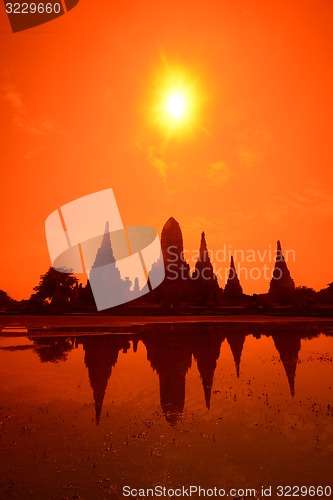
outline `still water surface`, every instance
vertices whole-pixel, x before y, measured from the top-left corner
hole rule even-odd
[[[333,451],[333,373],[332,368],[333,324],[306,324],[241,324],[198,324],[150,325],[119,334],[89,335],[71,331],[67,334],[30,337],[0,336],[0,498],[44,499],[81,498],[86,499],[121,498],[124,484],[136,488],[147,488],[158,484],[168,487],[199,485],[206,488],[255,488],[260,491],[261,486],[292,485],[332,485]]]

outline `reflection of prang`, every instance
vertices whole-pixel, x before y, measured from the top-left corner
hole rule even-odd
[[[147,358],[150,362],[151,366],[158,373],[160,384],[160,402],[163,413],[166,419],[171,425],[175,425],[178,421],[184,410],[185,398],[185,380],[186,374],[191,365],[192,352],[188,341],[175,335],[167,336],[161,336],[157,341],[156,337],[148,335],[142,339],[147,351]]]
[[[150,324],[140,325],[136,324],[126,327],[126,331],[132,332],[133,336],[117,334],[74,337],[45,337],[44,327],[35,330],[35,335],[44,333],[44,337],[31,338],[34,346],[14,345],[0,348],[10,350],[20,350],[24,347],[32,347],[34,353],[38,355],[41,362],[51,362],[66,361],[68,355],[75,345],[82,344],[84,352],[84,361],[87,368],[95,406],[96,422],[99,423],[108,382],[121,350],[126,352],[130,345],[129,338],[133,343],[133,351],[137,352],[137,345],[140,339],[146,347],[148,360],[158,375],[160,387],[160,405],[166,420],[172,425],[177,424],[184,410],[185,400],[186,375],[191,365],[192,353],[196,361],[205,397],[206,407],[210,408],[213,383],[222,343],[226,337],[231,350],[235,364],[237,377],[239,376],[241,359],[246,336],[244,332],[250,332],[257,340],[263,336],[272,338],[286,373],[291,395],[295,395],[295,382],[298,359],[301,346],[301,339],[311,339],[321,334],[332,337],[331,323],[309,322],[285,323],[273,322],[264,323],[254,322],[250,324],[239,322],[230,323],[227,321],[222,323],[196,323]]]
[[[206,405],[207,409],[210,409],[210,404],[212,388],[213,384],[214,374],[220,354],[221,345],[224,338],[223,336],[213,332],[207,334],[207,337],[203,339],[202,337],[197,338],[193,348],[193,354],[196,361],[202,382],[205,398]]]
[[[116,365],[118,359],[118,355],[121,350],[125,352],[129,349],[130,345],[128,341],[114,336],[102,336],[98,337],[82,337],[79,342],[82,344],[85,352],[84,361],[88,371],[91,388],[92,387],[95,406],[96,422],[98,424],[100,419],[104,398],[108,382],[112,372],[112,368]]]
[[[226,337],[229,345],[232,352],[235,364],[237,377],[239,378],[240,372],[240,367],[241,357],[245,340],[246,335],[244,333],[238,332],[234,332],[232,333],[228,333]]]
[[[278,351],[287,376],[291,394],[294,398],[295,390],[295,385],[296,371],[298,360],[298,356],[301,346],[301,336],[295,332],[296,333],[288,335],[278,334],[273,334],[272,336],[275,346]]]

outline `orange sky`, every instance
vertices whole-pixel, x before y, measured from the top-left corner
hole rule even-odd
[[[0,8],[0,114],[1,146],[0,150],[1,214],[0,287],[16,299],[27,298],[50,264],[44,233],[44,223],[47,216],[58,207],[81,196],[110,187],[114,189],[124,224],[151,225],[160,231],[167,218],[172,215],[181,223],[186,250],[198,249],[201,231],[205,230],[209,248],[215,251],[229,245],[234,249],[262,251],[274,247],[279,237],[284,249],[295,249],[296,259],[289,266],[296,285],[305,284],[319,290],[333,280],[332,246],[333,190],[332,176],[333,52],[333,3],[329,0],[284,0],[266,3],[262,0],[141,2],[98,0],[82,0],[67,14],[38,28],[12,34],[2,4]],[[190,135],[179,134],[168,142],[152,122],[150,110],[156,82],[166,66],[185,69],[201,90],[202,104],[195,128]],[[269,281],[245,279],[240,277],[245,293],[267,292]],[[264,263],[245,263],[241,267],[262,267]],[[228,267],[227,263],[220,262],[218,268]]]

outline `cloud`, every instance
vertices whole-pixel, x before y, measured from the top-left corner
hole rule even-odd
[[[153,166],[156,171],[163,181],[166,183],[170,169],[174,168],[178,165],[175,162],[169,163],[163,158],[163,156],[156,146],[150,145],[146,148],[142,146],[139,142],[137,145],[138,149],[142,150],[145,154],[150,165]]]
[[[214,220],[205,216],[197,215],[192,218],[186,220],[181,224],[184,235],[189,236],[195,234],[200,236],[201,232],[204,231],[208,232],[215,233],[217,228],[221,229],[221,223],[218,223]]]
[[[208,166],[207,171],[207,177],[211,184],[215,185],[213,186],[218,186],[225,183],[226,182],[231,178],[231,173],[229,169],[226,165],[224,161],[219,161],[213,163]]]
[[[284,225],[290,218],[295,219],[305,219],[309,217],[314,216],[319,218],[324,217],[333,217],[333,197],[328,193],[318,189],[309,188],[300,192],[291,194],[287,196],[276,196],[271,202],[264,206],[259,210],[248,210],[245,212],[233,212],[232,217],[240,222],[249,223],[254,220],[271,225]]]
[[[237,158],[240,165],[249,168],[254,167],[258,159],[258,154],[254,151],[248,148],[240,148],[238,152],[237,153]]]
[[[37,147],[39,148],[35,148],[27,152],[23,155],[23,159],[25,160],[29,160],[35,156],[39,155],[40,153],[44,151],[44,147]]]
[[[20,93],[13,89],[9,90],[8,88],[8,90],[4,90],[0,95],[0,96],[3,100],[8,102],[12,107],[14,110],[21,114],[24,113],[24,105]]]
[[[163,159],[159,156],[156,148],[152,146],[150,146],[147,151],[147,157],[150,164],[156,169],[163,181],[166,181],[169,167],[165,160]]]
[[[236,152],[236,159],[239,166],[247,169],[251,169],[263,163],[267,155],[272,152],[272,136],[270,131],[264,124],[258,127],[244,130],[237,135],[238,146]]]
[[[27,134],[35,136],[44,136],[50,133],[59,133],[60,129],[57,123],[46,118],[29,118],[26,107],[19,91],[13,87],[3,87],[0,92],[0,99],[8,104],[11,109],[12,119],[12,123],[15,128],[26,132]]]
[[[303,217],[312,214],[320,216],[333,216],[333,199],[331,195],[324,191],[312,188],[308,188],[301,193],[295,193],[288,197],[276,197],[277,206],[283,214]]]

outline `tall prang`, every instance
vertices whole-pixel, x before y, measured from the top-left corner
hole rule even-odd
[[[159,299],[163,304],[174,305],[183,302],[187,302],[189,298],[191,289],[190,271],[190,267],[184,258],[183,238],[179,223],[171,216],[165,224],[162,230],[161,237],[161,245],[165,268],[165,278],[158,290]]]
[[[225,287],[223,296],[228,302],[237,303],[242,300],[244,296],[242,287],[238,278],[234,262],[233,256],[231,256],[230,268],[229,273],[228,279]]]
[[[165,272],[166,278],[174,278],[175,272],[173,271],[183,268],[189,272],[190,266],[186,262],[184,258],[183,240],[182,233],[179,223],[172,217],[170,217],[163,227],[161,235],[161,245],[165,266]],[[187,273],[185,277],[189,278],[189,273]]]
[[[198,259],[195,266],[195,269],[192,275],[193,285],[193,294],[194,302],[198,305],[202,305],[217,304],[220,290],[218,283],[210,258],[204,232],[202,232]]]
[[[93,266],[91,267],[94,268],[101,267],[111,263],[115,262],[115,260],[111,244],[110,234],[109,227],[109,223],[110,222],[106,221],[104,234],[102,239],[101,244],[97,251]],[[120,274],[118,270],[119,276],[120,278]]]
[[[295,291],[295,284],[291,276],[283,255],[280,241],[278,239],[277,244],[277,248],[275,265],[271,282],[268,294],[271,301],[280,304],[288,304],[293,302]]]
[[[109,223],[107,220],[105,227],[105,231],[99,247],[97,250],[95,259],[90,271],[89,278],[90,285],[92,288],[95,299],[101,304],[105,303],[104,309],[131,300],[131,292],[130,288],[132,283],[128,278],[122,279],[121,274],[117,266],[113,251],[112,246],[109,228]]]

